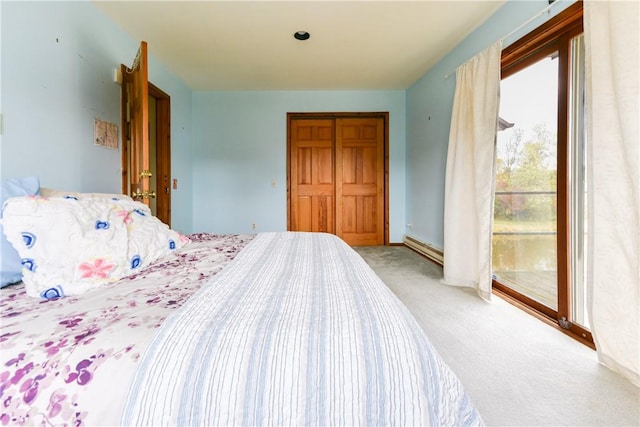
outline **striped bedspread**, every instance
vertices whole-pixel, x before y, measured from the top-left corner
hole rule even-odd
[[[307,426],[351,425],[431,425],[448,426],[481,425],[482,420],[458,380],[438,355],[410,313],[356,252],[335,236],[325,233],[260,233],[224,270],[215,276],[178,310],[169,316],[142,357],[123,415],[122,425],[284,425]]]

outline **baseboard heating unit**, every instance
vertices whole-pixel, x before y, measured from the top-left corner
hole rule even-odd
[[[419,253],[433,261],[443,266],[443,251],[431,245],[425,243],[413,237],[405,235],[403,237],[403,242],[405,245]]]

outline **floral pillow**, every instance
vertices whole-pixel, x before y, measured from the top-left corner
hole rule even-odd
[[[14,197],[4,204],[2,223],[7,239],[17,250],[21,258],[23,277],[27,294],[33,297],[52,298],[81,294],[89,290],[131,274],[188,243],[187,238],[172,230],[151,214],[149,208],[145,204],[122,198],[42,197]]]
[[[0,276],[0,288],[18,282],[22,281],[22,271],[19,254],[7,240],[4,235],[2,226],[0,223],[0,263],[1,267]],[[0,190],[0,205],[10,198],[15,197],[34,195],[38,194],[40,188],[38,176],[29,176],[27,177],[5,179],[1,181]],[[0,218],[2,217],[0,212]]]

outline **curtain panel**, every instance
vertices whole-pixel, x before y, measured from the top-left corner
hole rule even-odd
[[[474,287],[482,298],[490,300],[492,275],[491,269],[492,229],[495,174],[495,149],[499,104],[501,40],[456,69],[456,87],[453,106],[446,167],[444,217],[444,283],[456,286]]]
[[[639,2],[584,1],[584,27],[586,56],[587,114],[588,234],[588,253],[587,290],[591,327],[600,363],[623,375],[636,385],[640,385],[640,204],[639,80]]]

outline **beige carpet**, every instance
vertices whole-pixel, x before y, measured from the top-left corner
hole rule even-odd
[[[450,287],[440,283],[442,269],[406,247],[395,246],[391,247],[359,247],[355,248],[390,288],[404,303],[417,319],[440,354],[461,380],[487,425],[498,426],[640,426],[640,389],[599,364],[594,351],[495,296],[491,303],[484,302],[470,289]]]

